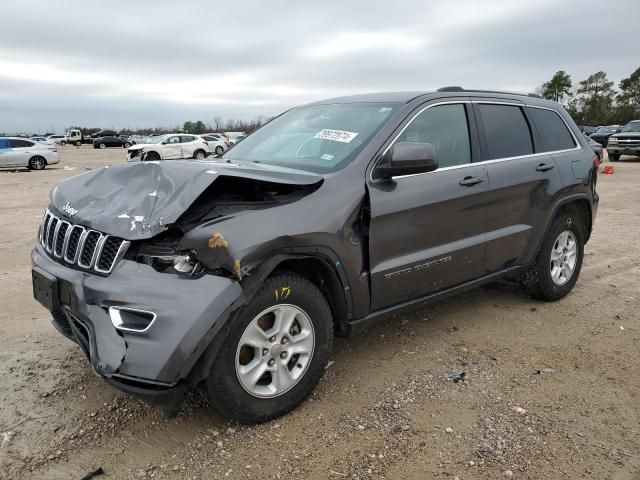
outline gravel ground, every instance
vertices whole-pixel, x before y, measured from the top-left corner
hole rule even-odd
[[[64,147],[60,164],[41,172],[0,171],[2,233],[0,241],[0,479],[78,479],[101,466],[107,478],[207,479],[211,478],[408,479],[640,479],[640,387],[639,372],[640,304],[640,188],[640,159],[627,157],[615,165],[614,175],[599,175],[600,207],[592,239],[587,246],[581,278],[570,295],[557,303],[534,302],[513,286],[495,284],[393,319],[351,340],[337,339],[331,365],[313,395],[289,416],[251,428],[229,423],[208,408],[197,394],[190,395],[178,417],[168,419],[159,411],[114,389],[92,374],[80,349],[53,330],[47,312],[31,298],[29,255],[50,188],[62,179],[102,165],[124,161],[125,151]],[[446,376],[463,372],[465,379],[457,382]]]

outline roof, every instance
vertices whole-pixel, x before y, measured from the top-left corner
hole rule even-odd
[[[505,95],[513,97],[525,97],[544,100],[541,96],[533,93],[525,93],[475,89],[467,89],[457,86],[447,86],[437,90],[423,91],[395,92],[380,92],[338,97],[312,102],[308,105],[336,103],[408,103],[418,97],[430,94],[445,93],[449,93],[457,96],[466,94],[474,96],[481,95]]]

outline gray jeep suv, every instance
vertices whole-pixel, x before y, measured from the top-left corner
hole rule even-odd
[[[501,278],[519,279],[533,297],[551,301],[564,297],[577,281],[597,210],[596,175],[599,160],[563,107],[535,96],[447,87],[435,92],[373,94],[332,99],[295,108],[282,114],[213,161],[149,161],[104,167],[66,180],[53,188],[32,255],[34,296],[52,312],[54,327],[82,347],[94,371],[114,386],[175,412],[186,388],[201,387],[209,402],[224,414],[241,422],[262,422],[292,410],[313,390],[327,365],[334,335],[351,336],[389,316]]]

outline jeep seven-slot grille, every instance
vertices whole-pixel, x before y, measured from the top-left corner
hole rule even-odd
[[[49,255],[56,259],[62,260],[66,263],[83,269],[92,270],[104,274],[110,273],[118,260],[124,255],[130,243],[118,237],[107,235],[95,230],[88,229],[82,226],[72,224],[62,218],[57,217],[47,210],[40,229],[39,241]]]

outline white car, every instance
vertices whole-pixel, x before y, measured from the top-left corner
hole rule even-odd
[[[66,136],[64,135],[50,135],[50,136],[46,138],[50,141],[49,142],[65,146],[67,142],[66,140]]]
[[[200,137],[208,143],[209,152],[212,154],[221,155],[229,146],[220,138],[210,134],[201,134]]]
[[[51,145],[55,144],[48,139],[48,138],[41,136],[34,136],[29,138],[31,139],[29,140],[36,142]]]
[[[204,159],[209,153],[209,149],[208,142],[196,135],[177,133],[163,135],[151,138],[147,143],[134,145],[128,148],[127,161],[185,159],[185,158]]]
[[[34,170],[42,170],[48,165],[59,163],[59,159],[56,145],[49,145],[32,141],[28,139],[16,137],[0,137],[0,167],[4,168],[9,167],[13,168],[18,167],[25,167]]]

